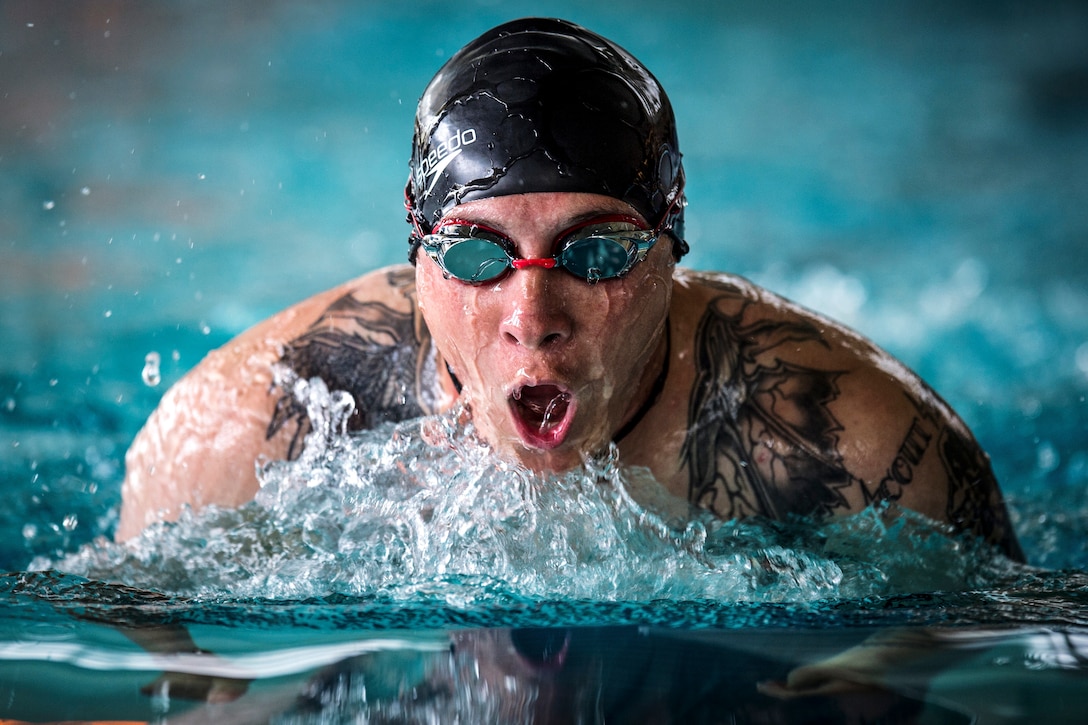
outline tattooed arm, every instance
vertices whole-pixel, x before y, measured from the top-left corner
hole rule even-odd
[[[346,390],[354,396],[357,410],[348,424],[356,429],[436,411],[451,401],[442,398],[433,371],[435,358],[429,336],[415,305],[413,269],[405,266],[380,270],[303,301],[254,327],[212,353],[168,391],[128,450],[118,539],[130,538],[154,521],[175,519],[185,504],[197,509],[208,505],[237,506],[251,499],[258,489],[254,465],[259,455],[273,459],[297,456],[310,426],[304,411],[291,396],[273,386],[273,366],[281,362],[302,378],[320,376],[331,389]]]
[[[852,513],[874,503],[892,501],[995,543],[1014,559],[1022,557],[988,459],[958,416],[912,372],[864,339],[834,323],[734,278],[704,277],[705,304],[692,342],[695,377],[689,400],[688,428],[681,455],[688,472],[688,499],[727,518],[756,515],[778,518],[793,514],[823,517]]]

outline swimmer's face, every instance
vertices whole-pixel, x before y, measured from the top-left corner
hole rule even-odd
[[[511,272],[489,284],[472,285],[448,278],[427,254],[418,255],[416,275],[419,306],[440,352],[463,386],[463,395],[478,431],[500,454],[540,471],[563,471],[580,464],[583,454],[600,452],[647,398],[665,355],[664,331],[672,293],[673,260],[670,237],[663,236],[644,259],[624,276],[591,284],[563,270],[532,266]],[[642,218],[627,204],[608,196],[576,193],[535,193],[478,200],[453,208],[446,216],[496,229],[512,241],[520,258],[553,257],[558,234],[578,224],[602,216],[621,214]]]

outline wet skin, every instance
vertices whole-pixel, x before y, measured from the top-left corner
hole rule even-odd
[[[670,237],[663,237],[646,259],[623,277],[590,284],[562,270],[534,267],[510,272],[497,281],[477,286],[446,278],[435,261],[420,254],[416,269],[416,287],[420,310],[442,359],[463,386],[462,395],[482,436],[503,456],[540,471],[564,471],[579,464],[586,452],[601,451],[647,397],[666,355],[664,330],[671,302],[673,264]],[[493,198],[464,204],[451,210],[447,217],[490,226],[513,240],[520,258],[540,258],[554,256],[556,236],[576,223],[611,214],[634,212],[621,201],[589,194],[534,194]]]
[[[988,459],[959,417],[906,367],[854,332],[732,275],[676,269],[670,239],[664,236],[626,277],[590,284],[562,270],[531,266],[479,287],[450,279],[423,253],[415,265],[378,270],[297,304],[251,329],[209,356],[167,393],[127,454],[119,539],[131,537],[153,521],[176,518],[182,506],[239,505],[256,493],[255,459],[299,456],[309,424],[304,407],[273,384],[272,367],[279,362],[302,378],[321,377],[329,388],[350,391],[357,405],[349,427],[361,429],[466,405],[481,437],[502,457],[541,471],[566,471],[628,429],[618,444],[622,464],[645,466],[670,493],[724,517],[844,516],[876,503],[893,502],[996,544],[1015,559],[1022,557]],[[598,214],[635,213],[619,200],[584,194],[525,194],[465,203],[448,214],[496,229],[510,238],[523,258],[551,257],[558,233]]]

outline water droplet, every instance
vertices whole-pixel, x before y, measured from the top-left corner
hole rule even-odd
[[[22,527],[22,535],[25,539],[29,540],[35,538],[37,534],[37,528],[34,524],[28,523]]]
[[[78,525],[78,517],[74,514],[68,514],[63,520],[62,524],[64,529],[69,532],[74,530]]]
[[[160,365],[160,356],[158,352],[152,351],[145,356],[145,364],[142,371],[142,379],[145,385],[151,387],[155,387],[161,382]]]
[[[47,200],[42,203],[43,210],[51,210],[55,208],[55,202],[52,200]]]
[[[558,407],[563,406],[564,410],[571,397],[565,393],[560,393],[553,398],[548,404],[546,408],[539,427],[539,431],[543,434],[549,426],[552,420],[553,415]]]
[[[80,191],[81,195],[86,196],[90,195],[91,191],[90,187],[86,186],[83,186]]]

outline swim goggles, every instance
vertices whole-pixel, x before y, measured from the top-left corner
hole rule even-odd
[[[569,228],[558,235],[555,246],[559,251],[553,258],[517,258],[513,242],[500,232],[480,224],[456,219],[443,220],[434,232],[418,238],[424,251],[435,261],[447,276],[469,284],[482,284],[497,280],[512,269],[518,270],[536,266],[548,269],[557,267],[591,283],[623,276],[645,258],[664,230],[644,228],[634,216],[610,215],[592,219]]]

